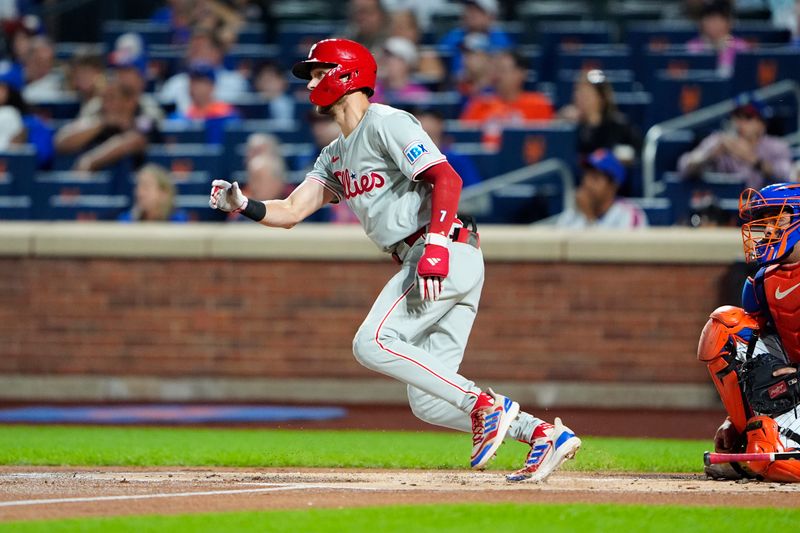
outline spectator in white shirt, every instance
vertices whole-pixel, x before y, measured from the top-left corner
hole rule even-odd
[[[37,36],[32,39],[30,47],[24,60],[24,68],[26,84],[22,94],[27,102],[32,103],[46,102],[58,99],[64,95],[62,75],[55,68],[55,53],[53,45],[49,38],[42,36]]]
[[[613,229],[627,229],[642,228],[648,226],[647,216],[640,207],[627,200],[618,197],[617,192],[626,179],[626,169],[608,149],[598,149],[591,153],[585,161],[583,178],[575,194],[575,206],[561,213],[556,220],[556,226],[565,228],[578,229],[594,227]]]

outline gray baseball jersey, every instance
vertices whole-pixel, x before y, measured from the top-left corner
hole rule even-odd
[[[385,251],[391,251],[391,246],[431,222],[431,185],[416,179],[423,171],[446,159],[411,114],[382,104],[371,104],[355,130],[346,139],[342,134],[322,151],[305,179],[318,181],[336,195],[334,203],[344,199],[360,221],[370,239]]]

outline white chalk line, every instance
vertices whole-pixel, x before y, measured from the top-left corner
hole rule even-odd
[[[264,488],[220,490],[212,491],[144,494],[134,495],[103,496],[21,500],[0,502],[0,507],[6,507],[74,503],[82,503],[135,500],[183,497],[212,496],[225,495],[274,492],[296,490],[331,489],[331,484],[293,484]],[[345,490],[375,491],[388,490],[375,487],[349,486]]]

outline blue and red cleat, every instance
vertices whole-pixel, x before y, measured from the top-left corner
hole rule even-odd
[[[473,444],[471,460],[471,467],[475,469],[482,469],[495,454],[505,437],[513,420],[517,417],[520,407],[518,403],[489,389],[489,391],[481,393],[471,412],[473,439]]]
[[[529,480],[535,482],[542,482],[551,474],[565,461],[573,458],[581,445],[581,440],[568,428],[562,424],[560,418],[555,418],[555,425],[541,424],[534,430],[531,446],[531,450],[527,456],[525,466],[521,469],[507,476],[507,480],[513,482]]]

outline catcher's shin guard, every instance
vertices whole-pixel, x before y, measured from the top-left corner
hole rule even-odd
[[[709,373],[737,433],[743,433],[750,413],[746,403],[743,398],[735,366],[735,359],[738,344],[747,342],[743,336],[759,329],[756,320],[742,309],[734,306],[721,306],[712,313],[701,334],[698,346],[698,359],[707,364]]]
[[[776,421],[767,416],[755,416],[749,420],[746,428],[747,442],[747,453],[769,453],[786,451],[779,439],[779,429]],[[748,469],[761,476],[768,481],[787,483],[800,482],[800,461],[791,460],[765,461],[761,462],[751,461],[747,463]]]

